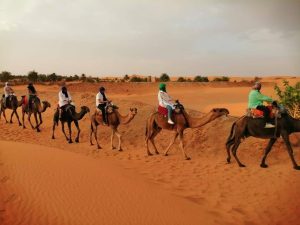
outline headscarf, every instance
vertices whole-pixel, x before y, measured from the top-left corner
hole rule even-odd
[[[260,82],[255,82],[254,86],[252,88],[253,90],[257,90],[260,91],[261,87],[262,86]]]
[[[36,94],[36,91],[32,83],[29,83],[29,85],[27,87],[30,91],[32,94]]]
[[[159,86],[159,90],[166,92],[166,84],[162,83],[160,83]]]
[[[103,101],[107,101],[107,99],[105,93],[105,88],[104,87],[100,87],[99,90],[99,91],[102,95],[103,97]]]
[[[67,99],[68,97],[68,92],[66,87],[64,85],[61,89],[62,93],[64,94]]]

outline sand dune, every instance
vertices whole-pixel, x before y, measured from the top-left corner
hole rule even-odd
[[[239,149],[240,158],[248,167],[240,169],[236,163],[226,164],[226,154],[224,146],[231,124],[237,117],[220,118],[198,129],[188,129],[185,133],[186,152],[192,157],[192,161],[183,161],[176,141],[168,157],[159,156],[145,157],[144,137],[145,121],[147,117],[156,107],[156,85],[152,84],[148,87],[143,84],[122,84],[119,89],[113,84],[108,84],[108,95],[120,108],[121,114],[126,114],[130,107],[138,107],[138,113],[132,122],[125,126],[120,126],[120,130],[123,135],[123,152],[112,151],[109,147],[110,128],[100,127],[100,142],[103,149],[97,154],[94,146],[90,146],[88,141],[89,121],[88,115],[80,122],[81,132],[79,144],[68,144],[62,134],[60,126],[56,130],[56,140],[51,139],[53,107],[49,109],[43,114],[44,122],[41,128],[42,132],[37,133],[30,129],[21,129],[15,124],[5,124],[2,118],[0,122],[1,139],[9,142],[0,142],[0,173],[1,187],[4,201],[0,202],[0,216],[6,221],[27,221],[46,224],[88,224],[80,223],[84,218],[92,224],[102,224],[98,220],[106,218],[109,224],[148,224],[300,224],[298,217],[300,210],[300,204],[297,200],[300,196],[300,172],[293,169],[284,145],[281,140],[276,144],[267,161],[270,167],[262,170],[259,165],[267,141],[251,138],[245,140]],[[195,116],[203,116],[199,111],[207,112],[213,107],[227,107],[235,117],[244,113],[249,87],[216,87],[190,84],[186,89],[182,83],[178,86],[171,84],[169,90],[170,94],[184,103],[189,113]],[[77,106],[86,105],[94,109],[94,94],[97,90],[97,85],[82,84],[69,87]],[[56,105],[58,86],[38,86],[41,99],[47,99],[52,105]],[[160,153],[168,144],[169,132],[162,132],[156,140]],[[291,135],[296,159],[300,164],[299,145],[299,136]],[[268,85],[264,90],[265,93],[274,96],[273,87]],[[25,92],[25,85],[16,88],[18,96]],[[31,143],[22,145],[21,150],[14,147],[21,143]],[[110,190],[117,194],[112,197]],[[13,146],[10,151],[6,146]],[[132,196],[132,191],[138,194]],[[97,211],[104,211],[99,215]],[[113,217],[108,219],[104,216]]]

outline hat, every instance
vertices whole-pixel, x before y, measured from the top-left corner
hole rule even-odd
[[[164,91],[166,87],[166,84],[162,83],[160,83],[159,86],[159,90],[163,90]]]
[[[100,91],[105,91],[105,88],[104,87],[100,87],[99,90]]]

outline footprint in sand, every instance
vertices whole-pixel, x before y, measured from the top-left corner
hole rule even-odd
[[[3,176],[5,177],[1,178],[0,182],[3,183],[5,183],[8,179],[9,181],[9,177],[7,176]]]

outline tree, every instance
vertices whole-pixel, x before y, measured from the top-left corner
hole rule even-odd
[[[276,84],[274,88],[277,95],[278,95],[280,103],[284,105],[284,106],[287,110],[291,116],[297,119],[300,119],[300,94],[299,83],[298,83],[294,86],[289,85],[289,82],[285,80],[284,79],[283,84],[284,90],[281,90]]]
[[[80,80],[85,81],[86,81],[86,75],[84,74],[82,74]]]
[[[6,71],[2,71],[0,74],[0,78],[1,82],[6,82],[12,78],[12,76],[10,72]]]
[[[195,76],[194,78],[194,82],[209,82],[208,77],[204,77],[197,75],[199,76]]]
[[[133,76],[130,78],[130,82],[147,82],[147,78],[143,78],[135,76]]]
[[[129,76],[126,74],[123,79],[125,80],[123,81],[126,81],[130,80]]]
[[[223,81],[228,82],[229,81],[229,77],[223,76],[221,78],[219,77],[216,78],[212,81]]]
[[[38,73],[37,72],[33,70],[33,71],[28,72],[28,80],[32,82],[36,82],[38,79]]]
[[[56,73],[51,73],[53,74],[48,75],[48,80],[54,82],[58,80],[58,75],[57,77]]]
[[[170,78],[168,74],[164,73],[160,76],[159,81],[163,82],[167,82],[170,81]]]

